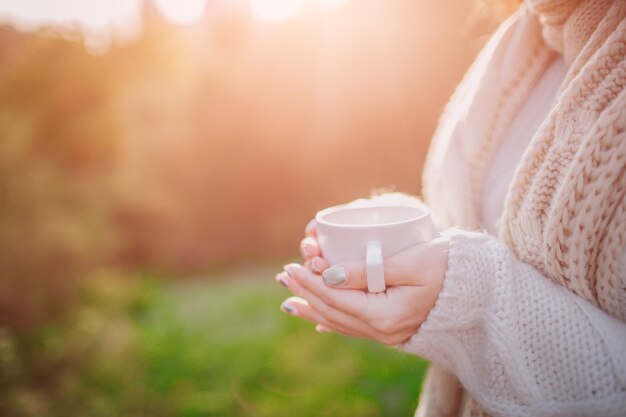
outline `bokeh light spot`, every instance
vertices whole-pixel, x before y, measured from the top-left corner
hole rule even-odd
[[[263,21],[274,22],[284,21],[296,15],[300,5],[300,0],[250,0],[250,6],[253,13],[256,18]]]
[[[198,21],[202,17],[206,4],[206,0],[155,0],[157,7],[171,20],[175,23],[182,24],[190,24]]]
[[[348,1],[346,0],[317,0],[320,5],[324,8],[328,8],[330,9],[339,7],[343,5]]]

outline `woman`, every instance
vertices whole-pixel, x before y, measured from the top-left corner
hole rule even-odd
[[[433,362],[420,401],[417,416],[544,416],[626,416],[626,82],[626,2],[622,0],[529,0],[497,30],[465,77],[445,111],[428,156],[424,179],[424,196],[443,231],[438,238],[385,260],[386,294],[366,294],[362,263],[329,266],[320,255],[313,224],[301,246],[307,267],[291,264],[276,278],[298,296],[284,302],[282,310],[318,324],[318,330],[374,339],[424,357]]]

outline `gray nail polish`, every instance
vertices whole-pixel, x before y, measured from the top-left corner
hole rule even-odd
[[[340,285],[344,283],[346,279],[346,275],[344,267],[334,267],[336,268],[331,268],[324,271],[322,275],[325,283],[332,286],[336,286]]]
[[[320,269],[318,265],[319,261],[316,259],[312,259],[310,263],[311,268],[314,272],[319,273]]]
[[[285,312],[289,313],[290,314],[295,314],[296,311],[294,307],[287,303],[283,303],[285,304],[282,304],[281,309]]]

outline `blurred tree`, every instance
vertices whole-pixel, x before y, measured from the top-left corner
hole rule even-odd
[[[303,225],[318,209],[368,194],[374,188],[394,186],[401,191],[419,194],[422,164],[438,115],[452,90],[496,20],[470,0],[445,0],[440,2],[360,0],[333,12],[312,12],[283,23],[269,24],[252,20],[246,7],[218,10],[216,5],[196,26],[173,26],[160,16],[150,1],[143,3],[144,30],[138,38],[96,56],[86,53],[79,35],[46,31],[23,34],[7,27],[0,28],[0,319],[16,325],[30,323],[58,309],[70,295],[73,281],[101,262],[169,271],[181,275],[217,264],[295,256]]]
[[[0,92],[0,321],[13,326],[25,326],[59,312],[72,294],[73,282],[86,270],[102,260],[113,236],[107,225],[107,213],[109,209],[110,183],[107,172],[111,167],[117,151],[115,123],[111,112],[108,91],[111,81],[104,58],[88,55],[81,44],[53,37],[36,34],[25,38],[22,52],[6,62]],[[15,33],[4,29],[2,37],[16,37]]]

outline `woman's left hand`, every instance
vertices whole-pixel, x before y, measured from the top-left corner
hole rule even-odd
[[[367,288],[364,262],[357,262],[340,264],[326,270],[327,263],[319,256],[319,249],[313,235],[304,240],[302,248],[307,267],[297,264],[286,265],[283,272],[275,277],[297,296],[286,300],[281,307],[283,311],[317,324],[316,330],[320,332],[333,332],[355,337],[370,338],[387,345],[396,345],[406,341],[415,334],[433,306],[442,287],[447,267],[449,237],[439,237],[428,242],[417,245],[384,260],[385,278],[387,289],[385,293],[369,293],[363,290]],[[323,279],[315,272],[323,272]]]

